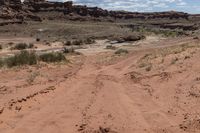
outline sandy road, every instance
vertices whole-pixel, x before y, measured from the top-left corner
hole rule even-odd
[[[182,114],[190,112],[190,107],[194,107],[196,103],[190,104],[185,108],[178,102],[176,97],[188,100],[184,97],[179,97],[180,94],[176,94],[174,91],[176,87],[174,80],[183,76],[172,78],[171,82],[165,82],[159,83],[162,76],[154,76],[150,79],[144,80],[144,82],[135,82],[131,81],[127,74],[136,71],[136,62],[146,53],[138,51],[110,65],[103,65],[96,63],[98,55],[87,55],[83,64],[77,72],[65,80],[64,80],[55,86],[57,89],[52,93],[48,95],[40,95],[35,97],[39,104],[36,104],[33,109],[26,111],[20,111],[11,116],[12,111],[5,111],[1,116],[1,128],[0,132],[5,133],[84,133],[107,133],[105,132],[114,133],[167,133],[198,132],[197,127],[193,130],[183,130],[179,127],[183,119]],[[29,100],[21,104],[32,105],[33,101]],[[198,112],[198,108],[196,108],[196,112]]]
[[[86,132],[84,133],[103,132],[104,128],[106,132],[108,127],[111,132],[129,133],[136,132],[159,132],[162,130],[169,128],[175,124],[168,119],[162,111],[163,108],[158,106],[146,92],[139,86],[126,81],[124,78],[124,72],[129,71],[125,69],[130,67],[138,57],[133,56],[125,60],[114,65],[100,68],[94,65],[93,62],[92,57],[87,58],[87,59],[79,72],[73,77],[59,85],[59,88],[51,99],[46,101],[45,105],[40,107],[40,109],[31,111],[18,121],[13,129],[6,130],[4,133],[69,133]],[[102,127],[102,131],[99,131],[100,127]],[[178,128],[175,132],[179,132]],[[128,63],[132,60],[131,64]]]

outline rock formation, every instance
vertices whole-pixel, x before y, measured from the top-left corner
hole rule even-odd
[[[41,21],[41,19],[39,17],[28,10],[24,9],[24,5],[21,2],[21,0],[0,0],[0,25],[14,24],[16,23],[20,24],[25,22],[25,20],[28,20]]]
[[[61,19],[66,20],[80,20],[78,21],[89,20],[102,21],[109,20],[113,21],[117,20],[136,19],[145,20],[152,19],[188,19],[190,15],[186,13],[180,12],[173,12],[175,11],[167,12],[143,13],[134,12],[118,11],[109,11],[96,7],[90,7],[79,5],[73,5],[73,1],[61,2],[51,2],[44,0],[25,0],[23,3],[19,0],[0,0],[0,24],[2,20],[8,20],[8,22],[12,23],[16,21],[18,23],[22,23],[27,20],[40,21],[44,19],[53,20]],[[195,28],[193,26],[189,26],[187,25],[183,27],[180,26],[182,25],[163,25],[157,24],[161,27],[166,28],[170,28],[174,29],[176,28],[191,29]],[[5,24],[5,21],[3,21],[3,24]]]
[[[35,12],[50,12],[54,11],[58,12],[62,12],[66,15],[70,14],[71,13],[82,16],[89,16],[98,18],[99,17],[110,17],[122,19],[132,19],[136,18],[141,19],[152,19],[161,18],[176,19],[183,18],[181,19],[186,19],[188,18],[188,14],[186,13],[170,11],[172,12],[149,13],[140,13],[134,12],[116,11],[110,11],[104,10],[100,8],[96,7],[90,7],[79,5],[73,5],[73,3],[72,1],[64,2],[65,3],[59,2],[50,2],[43,0],[25,0],[24,3],[28,8],[30,11]]]

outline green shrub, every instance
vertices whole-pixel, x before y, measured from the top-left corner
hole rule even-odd
[[[22,50],[26,49],[27,47],[28,49],[28,45],[25,43],[19,43],[15,45],[13,49]]]
[[[5,59],[4,61],[4,65],[5,64],[9,67],[19,66],[26,65],[32,65],[37,64],[37,57],[35,53],[34,52],[22,51],[20,53],[13,56]]]
[[[35,52],[21,51],[21,52],[13,56],[3,59],[0,58],[0,67],[6,66],[10,68],[15,66],[32,65],[36,65],[39,60],[45,62],[59,62],[64,61],[66,60],[65,56],[61,53],[51,53],[43,54],[38,57]]]
[[[128,52],[128,50],[124,49],[119,49],[114,53],[117,54],[127,54]]]
[[[57,53],[46,53],[39,56],[39,59],[44,62],[58,62],[65,61],[66,60],[65,56],[61,53],[59,52],[55,52]]]

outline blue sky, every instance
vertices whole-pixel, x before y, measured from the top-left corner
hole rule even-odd
[[[182,11],[190,13],[199,13],[200,15],[200,0],[71,0],[75,2],[74,3],[87,5],[88,6],[97,6],[105,9],[112,10],[121,10],[134,11],[143,12],[162,11],[169,11],[171,10]],[[57,0],[58,1],[66,1],[64,0]],[[51,1],[55,1],[55,0],[51,0]]]

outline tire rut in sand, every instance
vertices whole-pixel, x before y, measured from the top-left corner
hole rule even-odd
[[[95,79],[93,85],[93,89],[91,93],[91,98],[90,96],[89,101],[88,103],[82,111],[82,125],[81,123],[79,127],[77,124],[78,128],[78,131],[82,133],[118,133],[116,132],[111,130],[110,128],[99,125],[98,129],[91,128],[90,125],[92,124],[92,120],[90,120],[94,118],[94,116],[90,113],[92,107],[93,109],[98,99],[96,98],[100,97],[100,93],[102,90],[104,86],[104,84],[103,80],[108,80],[113,82],[117,82],[117,80],[113,77],[108,75],[104,75],[100,73],[95,76]]]
[[[11,110],[15,109],[14,110],[19,112],[22,108],[24,104],[32,100],[37,97],[39,97],[45,94],[47,94],[54,91],[55,89],[56,91],[56,87],[54,86],[50,86],[46,88],[37,92],[33,93],[23,97],[16,99],[12,99],[7,103],[5,103],[5,106],[0,109],[0,114],[2,114],[7,110]]]

